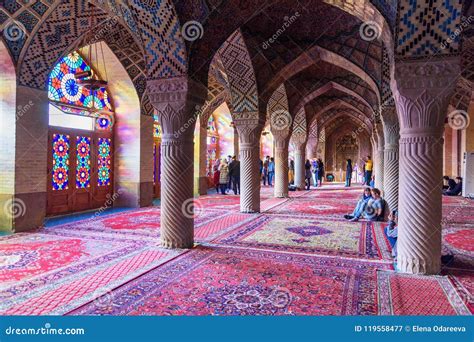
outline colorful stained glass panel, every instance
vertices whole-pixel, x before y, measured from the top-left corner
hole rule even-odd
[[[77,136],[76,141],[77,150],[76,151],[76,156],[77,161],[76,168],[76,188],[90,188],[90,154],[91,152],[90,147],[91,137]]]
[[[69,169],[70,145],[70,139],[69,135],[61,134],[53,134],[52,147],[52,190],[64,190],[68,189]]]
[[[110,185],[111,171],[111,139],[107,138],[99,138],[98,143],[98,186],[106,186]]]

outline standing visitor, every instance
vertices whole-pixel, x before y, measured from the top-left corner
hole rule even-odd
[[[351,185],[352,172],[353,172],[352,162],[351,159],[347,159],[346,172],[346,181],[345,185],[346,187],[350,187]]]
[[[305,165],[305,171],[306,189],[309,190],[310,190],[310,187],[312,175],[311,168],[311,164],[309,160],[310,159],[307,159]]]
[[[319,158],[318,161],[318,174],[319,186],[322,186],[322,180],[324,176],[324,164],[321,158]]]
[[[318,163],[316,159],[311,160],[312,172],[313,183],[316,188],[317,186],[317,173]]]
[[[267,182],[268,176],[268,169],[270,158],[269,156],[266,156],[264,161],[263,162],[263,185],[265,186]]]
[[[213,170],[214,171],[213,176],[213,181],[216,191],[216,193],[219,193],[219,183],[220,173],[219,168],[220,162],[219,164],[215,164]]]
[[[288,173],[289,177],[289,184],[294,184],[294,161],[291,159],[289,162],[289,169]]]
[[[371,159],[371,156],[367,156],[367,161],[366,159],[364,167],[365,171],[365,184],[368,185],[369,185],[372,177],[373,165],[373,163]]]
[[[226,159],[224,159],[220,166],[219,184],[222,196],[226,194],[226,190],[229,180],[229,173],[228,164]]]
[[[240,194],[240,163],[237,159],[235,155],[234,157],[233,155],[231,163],[229,165],[229,177],[231,180],[233,187],[233,191],[235,195]]]
[[[270,157],[270,161],[268,165],[268,184],[269,186],[273,186],[272,184],[274,176],[275,170],[275,164],[273,156],[271,159]]]

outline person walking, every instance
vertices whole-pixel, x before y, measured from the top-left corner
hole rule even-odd
[[[222,195],[226,195],[226,190],[229,180],[229,170],[227,160],[224,159],[221,164],[220,167],[219,184],[221,192]]]
[[[273,180],[275,172],[275,164],[273,156],[271,159],[270,157],[270,161],[268,165],[268,184],[269,186],[273,186]]]
[[[373,167],[373,163],[371,159],[371,156],[367,156],[367,160],[365,162],[365,168],[364,166],[365,172],[365,184],[368,185],[369,185],[372,178]]]
[[[229,165],[229,177],[231,180],[233,188],[233,191],[235,195],[240,194],[240,163],[237,159],[235,155],[234,157],[233,155],[231,163]]]
[[[289,177],[289,184],[294,184],[294,160],[291,159],[289,162],[289,169],[288,173]]]
[[[323,180],[325,170],[324,169],[324,164],[321,158],[319,158],[318,161],[318,176],[319,186],[322,186],[322,178]]]
[[[311,168],[311,164],[309,160],[310,159],[307,159],[305,165],[305,171],[306,189],[309,190],[310,190],[311,181],[312,175]]]
[[[351,185],[352,171],[353,173],[352,161],[351,159],[347,159],[346,172],[346,180],[345,187],[350,187]]]

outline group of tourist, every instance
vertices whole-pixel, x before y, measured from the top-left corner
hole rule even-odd
[[[268,183],[268,186],[273,186],[273,181],[275,173],[275,163],[274,158],[267,155],[264,159],[259,161],[259,168],[260,176],[265,187]]]
[[[216,189],[216,192],[225,195],[232,189],[235,195],[240,194],[240,161],[237,160],[236,156],[230,156],[230,155],[225,158],[221,159],[223,160],[217,159],[214,165],[213,181]]]

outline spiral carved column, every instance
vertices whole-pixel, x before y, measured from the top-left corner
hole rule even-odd
[[[377,146],[376,152],[377,156],[377,171],[375,174],[375,186],[381,190],[383,189],[384,185],[384,142],[383,129],[383,125],[381,122],[376,124],[376,136],[377,142],[376,146]]]
[[[274,137],[275,151],[275,177],[274,196],[280,198],[284,198],[288,197],[288,186],[289,182],[288,173],[288,149],[289,137],[281,138],[283,137]]]
[[[305,189],[305,150],[306,144],[305,142],[303,143],[295,143],[294,145],[295,161],[295,185],[298,189],[302,190]]]
[[[385,144],[384,149],[384,188],[383,186],[384,194],[384,198],[389,206],[390,210],[394,210],[398,209],[399,173],[399,124],[395,106],[384,108],[382,115],[382,119],[384,124],[384,140]]]
[[[447,114],[448,104],[453,91],[456,78],[459,73],[459,60],[454,58],[439,60],[406,62],[395,66],[395,75],[392,86],[400,122],[400,168],[399,209],[398,266],[402,272],[421,274],[435,274],[440,271],[442,202],[441,191],[444,121]]]
[[[260,192],[259,155],[259,142],[263,126],[258,119],[237,119],[233,119],[238,131],[240,145],[239,150],[240,154],[241,180],[240,211],[244,213],[255,213],[260,212]]]
[[[161,156],[161,226],[160,230],[161,246],[168,248],[191,248],[194,242],[193,237],[193,225],[194,221],[193,204],[193,173],[194,169],[193,150],[193,135],[199,107],[203,104],[207,92],[206,88],[185,77],[178,77],[167,79],[151,80],[147,81],[147,93],[157,112],[162,129]]]

